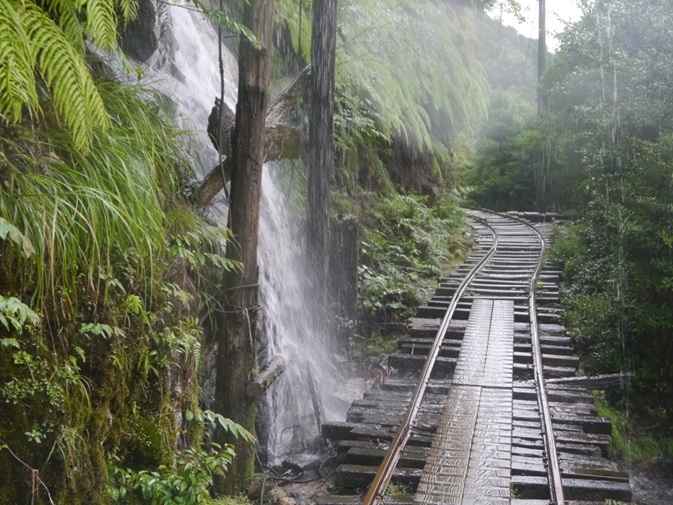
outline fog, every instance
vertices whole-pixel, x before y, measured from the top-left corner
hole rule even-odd
[[[548,36],[547,43],[550,51],[555,51],[558,46],[558,42],[555,37],[556,34],[560,33],[568,22],[572,22],[580,18],[581,14],[581,10],[577,1],[571,0],[547,0],[547,26]],[[527,37],[537,39],[538,27],[538,0],[517,0],[522,7],[522,14],[525,19],[523,22],[519,20],[512,14],[507,12],[503,9],[502,14],[499,7],[495,7],[490,14],[494,18],[498,19],[502,16],[502,21],[505,25],[514,27],[518,32]]]

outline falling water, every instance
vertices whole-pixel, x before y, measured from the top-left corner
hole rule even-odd
[[[339,374],[331,344],[332,340],[325,327],[317,327],[313,315],[318,310],[310,293],[306,273],[306,260],[302,243],[300,224],[287,210],[286,196],[281,189],[274,172],[265,167],[260,228],[260,260],[265,329],[269,343],[269,356],[283,356],[287,364],[286,370],[267,393],[265,403],[269,419],[267,454],[269,465],[277,465],[287,458],[300,465],[316,455],[319,445],[321,421],[343,419],[347,406],[334,395]]]
[[[169,98],[174,107],[177,126],[190,135],[189,147],[196,158],[195,167],[201,176],[217,164],[217,154],[208,137],[206,130],[209,115],[216,97],[220,97],[220,80],[217,31],[203,13],[184,0],[175,4],[153,1],[153,7],[156,13],[155,27],[142,27],[158,40],[158,48],[146,61],[134,64],[140,69],[141,83],[159,91]],[[224,101],[234,110],[237,99],[238,68],[235,56],[223,45],[222,55],[223,59]],[[112,68],[118,67],[108,56],[107,61]],[[123,80],[123,73],[117,68],[117,74]],[[126,75],[126,81],[131,82],[131,78]]]
[[[269,173],[270,167],[266,166],[263,181],[259,247],[260,285],[263,309],[264,329],[269,344],[262,352],[262,358],[280,356],[286,359],[285,371],[266,393],[261,417],[265,419],[268,465],[276,465],[287,459],[304,464],[314,456],[319,447],[321,421],[345,418],[346,405],[333,395],[339,374],[330,347],[330,339],[324,327],[318,329],[310,316],[317,309],[312,304],[305,275],[306,269],[299,222],[287,211],[285,194],[280,190],[275,176]],[[141,66],[146,76],[143,81],[167,95],[175,102],[181,127],[193,132],[196,153],[206,170],[217,162],[217,155],[206,134],[207,119],[220,87],[219,75],[217,33],[202,14],[186,8],[156,3],[158,23],[155,32],[159,40],[159,49]],[[237,72],[235,57],[223,46],[224,63],[225,101],[235,109]]]

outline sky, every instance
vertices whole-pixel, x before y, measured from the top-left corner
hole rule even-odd
[[[553,34],[562,31],[565,22],[577,20],[581,16],[581,11],[577,4],[576,0],[547,0],[546,4],[547,14],[547,43],[549,50],[554,51],[558,45]],[[523,35],[530,38],[537,39],[538,35],[538,0],[518,0],[523,8],[523,14],[526,19],[525,23],[518,22],[513,16],[503,13],[502,21],[506,25],[513,26]],[[491,13],[493,17],[498,18],[500,14],[498,10]]]

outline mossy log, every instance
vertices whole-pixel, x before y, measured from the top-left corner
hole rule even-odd
[[[263,368],[256,379],[247,386],[246,391],[247,394],[250,398],[257,399],[261,398],[262,396],[271,385],[284,371],[286,362],[282,356],[276,356]]]

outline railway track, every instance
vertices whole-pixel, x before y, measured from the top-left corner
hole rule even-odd
[[[547,227],[534,225],[517,217],[472,210],[476,246],[472,255],[453,274],[441,279],[432,299],[409,321],[410,337],[400,340],[398,352],[388,357],[388,365],[399,372],[380,381],[350,406],[346,422],[325,423],[322,435],[336,447],[340,464],[336,470],[332,494],[316,497],[319,505],[374,504],[505,504],[528,505],[557,504],[600,505],[608,499],[628,502],[632,498],[627,475],[609,458],[611,424],[597,415],[590,391],[572,384],[579,364],[560,320],[559,269],[543,263]],[[390,483],[394,484],[395,494],[390,496]]]

